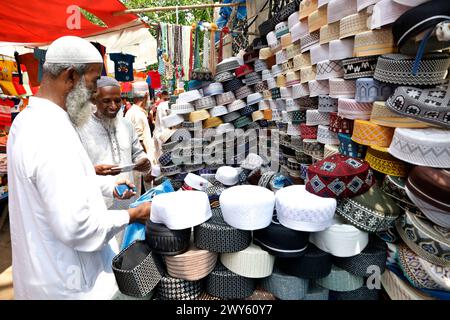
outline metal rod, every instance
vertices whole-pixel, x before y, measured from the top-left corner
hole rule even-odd
[[[160,11],[181,10],[200,9],[207,8],[226,7],[230,7],[245,6],[245,3],[231,3],[229,4],[203,4],[193,5],[177,6],[157,7],[149,8],[133,9],[129,9],[122,11],[113,13],[113,16],[117,16],[127,14],[133,13],[135,14],[140,13],[155,12]]]

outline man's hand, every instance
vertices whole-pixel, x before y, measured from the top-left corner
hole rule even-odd
[[[97,175],[117,175],[121,173],[121,170],[119,169],[111,169],[117,167],[117,165],[107,165],[101,164],[99,165],[94,166]]]
[[[146,172],[150,171],[151,167],[151,164],[149,159],[145,158],[140,158],[136,163],[135,170],[141,172]]]
[[[114,188],[113,194],[114,198],[123,200],[128,199],[129,199],[135,195],[136,195],[136,191],[135,193],[132,189],[136,186],[129,181],[130,180],[124,179],[118,179],[116,182],[115,187],[116,187],[121,184],[125,184],[131,189],[126,191],[122,194],[122,196],[121,198],[117,192],[116,188]]]
[[[145,202],[135,208],[130,208],[129,207],[128,212],[130,216],[130,223],[137,222],[139,222],[146,225],[146,221],[150,218],[151,210],[151,202]]]

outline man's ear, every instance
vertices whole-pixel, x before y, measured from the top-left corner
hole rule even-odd
[[[63,72],[61,76],[63,77],[66,92],[70,92],[75,86],[78,82],[80,78],[78,73],[76,72],[74,68],[70,67]]]

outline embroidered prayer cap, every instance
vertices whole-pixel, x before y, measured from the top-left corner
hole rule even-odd
[[[262,187],[247,185],[242,185],[229,188],[220,194],[220,203],[224,219],[227,223],[236,228],[243,230],[255,230],[264,228],[270,225],[275,203],[275,196],[272,192]]]
[[[391,0],[381,0],[375,4],[372,10],[370,25],[370,29],[376,29],[394,22],[404,13],[410,9],[410,7],[402,5]]]
[[[383,273],[386,267],[387,253],[388,248],[385,242],[377,237],[371,236],[373,237],[369,237],[369,243],[361,253],[352,257],[348,257],[344,258],[340,257],[333,257],[333,264],[342,269],[354,275],[362,277],[366,277],[371,274],[371,270],[370,266],[377,266],[381,272],[379,273]]]
[[[289,16],[288,21],[288,25],[290,32],[295,25],[299,22],[299,13],[300,12],[296,11]]]
[[[318,102],[319,100],[318,111],[321,112],[336,112],[338,108],[338,99],[333,98],[327,95],[319,95],[319,97]]]
[[[400,244],[397,255],[398,255],[398,263],[405,276],[412,285],[417,288],[432,290],[447,290],[448,285],[443,284],[448,281],[448,276],[449,272],[448,268],[439,267],[428,262],[416,254],[404,244]],[[432,273],[432,267],[441,269],[439,273]]]
[[[120,89],[120,85],[119,82],[115,79],[110,77],[104,76],[101,77],[101,78],[97,80],[97,88],[110,87],[119,87]]]
[[[354,39],[352,38],[346,38],[348,39],[337,40],[333,40],[329,42],[329,60],[340,60],[344,59],[351,58],[353,57]]]
[[[360,158],[364,158],[367,146],[361,145],[351,140],[351,135],[343,133],[338,133],[338,138],[340,142],[339,148],[339,152],[344,155],[352,157]]]
[[[394,86],[390,85],[386,83],[382,83],[372,78],[360,78],[356,80],[356,91],[355,100],[358,102],[365,102],[384,101],[388,99],[391,94],[395,91]]]
[[[133,97],[143,97],[145,94],[149,94],[149,87],[146,81],[137,81],[132,83],[132,93]]]
[[[357,5],[356,0],[330,0],[328,4],[327,10],[328,16],[328,23],[332,23],[340,20],[349,15],[357,13]]]
[[[386,175],[381,186],[382,190],[395,201],[398,206],[403,209],[407,209],[411,212],[418,212],[419,210],[410,199],[407,195],[405,185],[407,180],[404,178]]]
[[[364,281],[363,277],[355,276],[344,270],[334,265],[333,265],[330,273],[327,277],[320,279],[316,281],[317,284],[330,290],[330,296],[334,292],[347,292],[356,290],[360,288],[364,285]]]
[[[450,129],[450,90],[449,85],[442,86],[430,89],[423,89],[412,87],[398,87],[386,103],[389,108],[396,113],[422,121]]]
[[[342,155],[334,155],[317,162],[308,168],[308,178],[306,184],[306,190],[319,196],[327,198],[350,198],[366,192],[375,182],[373,175],[368,163],[363,160]]]
[[[345,222],[340,216],[335,216],[331,222],[331,226],[325,230],[317,232],[311,234],[310,238],[310,242],[317,246],[320,249],[336,257],[349,257],[357,255],[361,253],[367,245],[369,240],[368,233],[360,230],[351,225],[345,223]]]
[[[368,120],[370,117],[372,109],[372,103],[366,103],[358,102],[354,99],[340,98],[338,100],[338,115],[345,118],[356,120],[354,119]]]
[[[202,97],[201,93],[197,90],[191,90],[186,92],[180,93],[177,103],[190,103],[202,98]]]
[[[243,277],[231,271],[224,267],[222,263],[218,261],[214,269],[208,276],[206,279],[206,292],[216,297],[224,299],[242,299],[251,296],[255,290],[256,286],[256,281],[255,279]]]
[[[201,280],[195,281],[190,281],[171,277],[167,274],[163,276],[157,288],[156,293],[158,299],[163,300],[194,300],[198,298],[202,293],[203,283]]]
[[[355,13],[342,18],[340,22],[340,31],[339,38],[342,39],[353,36],[359,33],[369,30],[367,24],[368,14],[365,12],[358,12],[360,13]]]
[[[282,48],[283,49],[281,50],[285,52],[287,47],[292,44],[292,40],[291,35],[292,34],[288,33],[284,35],[283,35],[280,40]]]
[[[376,185],[375,185],[364,193],[353,198],[340,200],[337,207],[337,213],[343,217],[347,221],[351,224],[362,230],[373,233],[388,230],[395,222],[401,213],[400,209],[392,199],[387,195]]]
[[[318,127],[317,140],[319,143],[326,144],[339,144],[339,141],[337,137],[337,133],[334,132],[330,130],[328,126],[320,125]]]
[[[358,12],[376,3],[381,0],[357,0],[357,8]]]
[[[211,210],[207,194],[200,191],[188,191],[184,192],[175,192],[157,195],[153,198],[152,205],[151,221],[157,223],[163,223],[169,228],[175,230],[179,230],[193,227],[202,223],[209,219],[211,216]]]
[[[263,48],[259,50],[259,59],[264,60],[266,60],[273,56],[272,50],[269,48]]]
[[[389,153],[399,159],[412,164],[437,168],[450,168],[450,136],[446,130],[434,128],[418,129],[397,128],[392,139],[392,142],[389,147]]]
[[[381,126],[391,127],[398,128],[396,127],[413,128],[425,128],[430,126],[429,124],[421,121],[419,121],[407,116],[403,116],[393,111],[387,107],[384,101],[374,101],[370,121]]]
[[[284,273],[275,265],[273,272],[270,276],[262,280],[261,285],[264,288],[268,291],[274,294],[278,299],[283,300],[299,300],[304,299],[307,293],[309,284],[309,280],[289,275]]]
[[[308,85],[310,93],[310,97],[316,97],[320,95],[325,95],[329,94],[329,90],[328,79],[324,80],[309,80]]]
[[[167,271],[169,275],[175,278],[191,281],[196,281],[205,278],[214,268],[218,257],[217,253],[197,248],[192,242],[189,248],[186,252],[178,255],[165,257],[165,262],[167,267]]]
[[[161,119],[164,126],[164,127],[168,128],[173,127],[180,125],[184,121],[184,117],[178,114],[174,114],[176,113],[165,116]]]
[[[306,110],[306,125],[312,125],[310,126],[321,125],[328,125],[329,123],[329,113],[325,112],[320,112],[317,110]]]
[[[310,243],[303,256],[296,258],[277,258],[277,264],[283,272],[300,278],[309,279],[317,279],[325,277],[331,272],[332,262],[332,256],[328,253],[318,248],[313,244]]]
[[[356,85],[354,80],[346,80],[338,78],[333,78],[335,79],[329,79],[329,96],[333,98],[353,98],[355,97]]]
[[[198,175],[192,173],[188,173],[184,180],[185,185],[190,189],[186,190],[193,189],[200,191],[206,191],[207,188],[209,184],[207,180]]]
[[[103,64],[103,60],[98,50],[88,41],[82,38],[74,36],[64,36],[57,39],[49,46],[45,56],[45,62],[55,64]],[[148,84],[147,89],[148,91]]]
[[[352,136],[352,140],[360,144],[371,146],[388,147],[391,143],[394,132],[394,129],[389,127],[380,126],[376,124],[369,121],[361,120],[355,120],[353,132]]]
[[[303,255],[308,245],[309,233],[289,229],[280,224],[277,218],[276,214],[274,214],[271,224],[266,228],[254,231],[254,243],[260,246],[264,250],[277,257],[298,257]]]
[[[368,31],[364,31],[355,35],[354,48],[354,56],[359,57],[371,56],[378,55],[387,54],[397,52],[397,47],[395,46],[391,28],[384,28]]]
[[[147,245],[151,248],[154,253],[165,255],[174,255],[179,254],[184,252],[188,249],[189,245],[189,241],[191,234],[191,230],[190,228],[179,230],[171,230],[163,224],[153,223],[149,218],[146,223],[145,234],[146,234],[145,238]]]
[[[289,30],[287,22],[283,22],[285,21],[279,23],[275,26],[275,30],[276,38],[279,39],[284,35],[290,32],[289,31]]]
[[[334,214],[336,206],[336,199],[322,199],[315,195],[307,191],[303,185],[296,185],[283,188],[276,193],[276,204],[277,218],[282,225],[290,229],[299,231],[314,232],[326,229],[331,224],[331,220]],[[298,201],[300,199],[303,201]]]
[[[201,127],[201,121],[208,119],[210,116],[208,111],[204,109],[202,110],[198,110],[190,113],[189,116],[189,121],[193,123],[199,123],[200,129]]]
[[[195,111],[195,109],[193,105],[189,103],[186,102],[186,103],[181,102],[181,103],[172,104],[170,107],[171,111],[171,113],[178,114],[187,114],[191,112]],[[184,122],[184,119],[183,120]]]
[[[303,20],[304,19],[306,18],[318,8],[318,1],[316,0],[311,0],[309,1],[303,1],[300,3],[299,10],[299,19]]]
[[[371,77],[374,75],[378,60],[378,56],[366,56],[368,57],[363,57],[347,59],[342,60],[344,71],[344,80],[355,79],[365,77]]]
[[[437,85],[442,83],[450,63],[450,55],[446,53],[431,53],[423,56],[416,74],[411,74],[414,66],[414,57],[401,54],[392,54],[382,55],[378,60],[375,71],[374,78],[380,81],[396,84],[417,86],[424,85]]]
[[[216,65],[216,73],[221,73],[227,71],[233,71],[239,67],[239,66],[244,64],[242,59],[241,59],[237,57],[233,57],[225,59]]]
[[[323,26],[327,24],[327,9],[326,7],[323,7],[319,8],[313,12],[308,16],[308,22],[309,32],[313,32],[318,30]]]
[[[300,69],[301,82],[302,84],[311,81],[315,80],[316,76],[316,66],[307,66]]]
[[[333,40],[337,40],[339,39],[340,27],[340,23],[338,20],[337,22],[331,23],[324,26],[320,28],[319,37],[319,42],[320,44],[324,44],[328,43]]]
[[[303,53],[310,50],[311,47],[319,43],[320,32],[319,31],[315,31],[313,32],[301,37],[300,39],[301,47],[301,52]]]
[[[220,260],[227,269],[241,276],[249,278],[263,278],[267,277],[272,273],[275,260],[275,257],[270,255],[269,253],[263,250],[258,245],[251,244],[250,246],[242,251],[233,253],[222,253],[220,256]]]
[[[206,86],[203,90],[205,96],[213,96],[221,94],[225,93],[224,92],[224,91],[222,83],[218,82],[214,83],[209,84],[207,87]]]
[[[304,139],[315,139],[317,138],[317,134],[318,126],[308,126],[304,123],[303,122],[300,126],[301,137]]]
[[[410,173],[406,184],[406,192],[411,200],[423,213],[426,217],[436,224],[448,229],[450,229],[450,173],[448,170],[420,166],[416,166]]]
[[[123,293],[130,296],[141,298],[145,297],[151,294],[161,279],[162,275],[156,263],[152,252],[145,242],[136,240],[112,259],[112,268],[119,290]]]
[[[436,225],[427,219],[418,215],[411,213],[407,210],[405,215],[401,216],[396,223],[396,228],[404,242],[408,245],[409,248],[422,258],[431,263],[444,267],[450,267],[450,240],[448,236],[448,229]]]
[[[322,45],[318,44],[310,48],[310,50],[311,64],[314,65],[321,61],[328,60],[329,58],[329,46],[328,44],[324,44]]]
[[[344,118],[341,116],[336,112],[330,112],[329,115],[329,120],[330,118],[329,125],[329,129],[334,132],[340,133],[351,134],[353,131],[353,125],[354,121],[349,119]]]
[[[232,167],[226,166],[221,166],[217,171],[215,176],[216,180],[227,186],[232,186],[237,184],[238,182],[238,173],[237,169]]]
[[[252,72],[253,72],[253,68],[250,66],[246,64],[243,65],[239,67],[235,70],[236,77],[240,78]]]
[[[344,72],[341,61],[337,61],[325,60],[317,63],[316,70],[316,80],[326,80],[334,78],[341,78],[344,74]]]
[[[374,146],[368,148],[365,159],[370,165],[372,169],[382,173],[394,176],[406,177],[409,173],[410,167],[408,164],[390,155],[387,148]]]
[[[237,252],[243,250],[249,246],[251,242],[251,232],[249,231],[239,230],[231,226],[224,221],[220,208],[212,209],[212,218],[194,228],[194,235],[195,245],[200,248],[214,252]],[[226,189],[224,188],[215,187],[214,195],[216,196],[216,191],[222,192]],[[208,192],[214,192],[211,188]]]
[[[434,27],[439,23],[450,19],[450,9],[449,2],[444,0],[424,3],[409,9],[396,20],[393,25],[393,32],[396,44],[401,47],[406,43],[408,39],[412,38],[429,29]],[[403,5],[407,5],[409,4],[402,1],[395,1]]]

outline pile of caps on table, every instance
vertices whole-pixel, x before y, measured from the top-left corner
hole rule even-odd
[[[114,260],[113,267],[120,290],[131,296],[162,299],[333,299],[379,299],[379,280],[391,299],[450,299],[450,91],[445,79],[450,61],[449,53],[440,52],[449,46],[450,36],[442,30],[448,29],[443,13],[450,15],[449,1],[412,1],[374,0],[311,0],[300,2],[292,2],[259,29],[263,37],[256,39],[243,58],[229,58],[218,64],[214,83],[193,82],[198,88],[179,95],[163,122],[174,131],[162,147],[160,183],[169,180],[178,191],[156,196],[153,200],[151,217],[146,226],[146,240],[131,245]],[[205,156],[205,149],[222,144],[239,148],[236,135],[227,140],[223,136],[237,128],[252,129],[269,128],[273,132],[255,152],[249,154],[250,136],[245,141],[245,149],[231,160],[232,167],[203,163],[196,166],[174,164],[172,154],[186,147],[185,142],[195,140],[195,130],[203,132],[196,154],[195,142],[187,146],[193,150],[188,155]],[[279,159],[269,153],[273,147],[280,148]],[[133,257],[140,251],[139,259],[125,263],[127,256]],[[428,33],[423,41],[418,42],[418,34]],[[272,141],[274,131],[279,132],[279,141]]]

